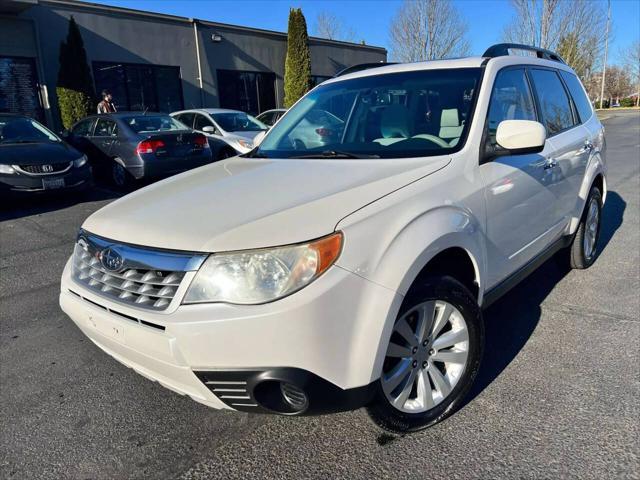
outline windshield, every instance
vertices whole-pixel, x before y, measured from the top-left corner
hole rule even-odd
[[[227,132],[250,131],[257,131],[266,130],[268,127],[257,119],[243,112],[225,112],[223,113],[213,113],[211,115],[220,128]]]
[[[0,144],[31,143],[37,143],[60,142],[59,138],[45,127],[41,125],[37,122],[31,119],[23,117],[0,116]]]
[[[138,115],[140,116],[124,117],[123,120],[135,133],[153,133],[170,131],[189,130],[186,126],[168,115],[158,116],[152,116]]]
[[[277,122],[253,155],[279,158],[348,157],[388,158],[416,157],[446,154],[461,148],[469,126],[471,111],[480,76],[480,68],[466,68],[404,72],[370,76],[320,85],[300,101]]]

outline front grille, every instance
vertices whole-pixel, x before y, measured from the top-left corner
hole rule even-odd
[[[25,173],[35,175],[41,175],[54,174],[63,172],[67,170],[71,167],[72,162],[65,162],[63,163],[57,163],[37,165],[18,165],[19,170]]]
[[[104,297],[126,304],[156,310],[164,310],[170,305],[187,272],[198,268],[205,257],[188,254],[176,254],[123,245],[90,235],[81,234],[75,247],[73,259],[73,275],[76,281]],[[111,255],[115,251],[122,262],[113,269],[107,269],[103,256],[108,250]]]

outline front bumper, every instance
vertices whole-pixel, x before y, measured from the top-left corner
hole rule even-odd
[[[371,383],[377,379],[384,348],[381,343],[388,317],[394,316],[402,297],[390,290],[372,283],[335,265],[312,284],[290,296],[269,304],[248,306],[221,304],[183,305],[161,312],[137,308],[106,299],[83,287],[72,279],[69,262],[63,273],[60,300],[61,308],[93,342],[114,358],[144,376],[210,407],[260,412],[290,413],[274,407],[267,391],[278,382],[292,383],[309,394],[308,406],[298,413],[320,413],[361,406],[369,399]],[[227,380],[242,386],[237,395],[216,391]]]
[[[78,188],[87,184],[92,178],[91,170],[88,164],[78,168],[73,167],[64,173],[47,175],[27,175],[22,173],[18,173],[9,175],[0,175],[0,190],[6,193],[21,193],[52,192],[69,189]],[[54,189],[47,189],[45,181],[62,179],[63,185]]]

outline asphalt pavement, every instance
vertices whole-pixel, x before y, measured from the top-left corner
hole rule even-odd
[[[398,437],[381,433],[361,411],[318,417],[289,418],[214,411],[167,390],[124,367],[95,347],[58,308],[59,275],[71,251],[78,227],[89,214],[118,196],[103,186],[79,198],[56,197],[3,205],[0,217],[0,478],[20,479],[203,478],[416,478],[640,478],[640,113],[616,112],[606,119],[609,171],[600,256],[588,271],[566,271],[552,259],[485,313],[488,343],[479,379],[465,407],[442,424],[417,434]]]

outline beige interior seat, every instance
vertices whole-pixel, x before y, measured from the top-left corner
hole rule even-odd
[[[464,125],[459,122],[458,108],[451,109],[442,109],[439,137],[445,139],[455,139],[460,138]]]
[[[393,104],[388,107],[382,112],[380,126],[382,137],[372,141],[382,145],[389,145],[406,139],[410,137],[410,117],[408,108],[404,105],[398,104]]]

